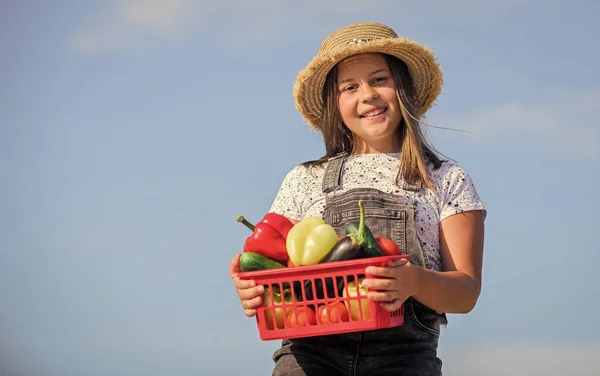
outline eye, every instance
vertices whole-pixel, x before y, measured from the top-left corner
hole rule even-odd
[[[385,82],[390,78],[386,76],[381,76],[383,77],[378,77],[372,80],[373,84],[380,84]]]
[[[356,89],[357,87],[357,85],[353,84],[346,86],[342,88],[342,91],[351,91]]]

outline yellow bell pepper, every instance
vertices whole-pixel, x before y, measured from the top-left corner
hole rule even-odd
[[[328,224],[320,217],[309,217],[295,224],[289,232],[286,241],[286,247],[290,259],[295,266],[310,265],[317,264],[325,258],[338,241],[338,236],[333,227]]]
[[[357,287],[355,281],[350,281],[348,284],[348,293],[346,293],[346,289],[344,287],[343,294],[344,299],[348,297],[357,298],[360,302],[360,308],[357,300],[352,299],[348,299],[344,301],[347,308],[350,313],[353,320],[361,320],[361,311],[364,320],[370,320],[370,302],[367,297],[368,290],[362,286],[362,280],[365,278],[360,278],[358,282],[358,290],[361,292],[357,292]]]

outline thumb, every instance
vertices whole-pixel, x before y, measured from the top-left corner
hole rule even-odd
[[[238,253],[232,260],[230,264],[229,273],[231,278],[233,278],[241,271],[240,267],[240,263],[239,261],[241,256],[242,255]]]
[[[401,258],[393,260],[392,260],[388,262],[388,266],[393,267],[397,267],[405,265],[410,262],[409,261],[408,258]]]

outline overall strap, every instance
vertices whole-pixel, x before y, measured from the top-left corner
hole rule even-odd
[[[343,165],[347,155],[348,154],[344,152],[333,157],[328,159],[328,164],[324,173],[322,184],[322,188],[323,192],[327,194],[336,190],[339,188],[341,181],[341,174]]]
[[[396,185],[402,189],[407,191],[418,192],[420,191],[422,187],[422,183],[410,183],[401,178],[400,171],[398,171],[398,174],[396,178]]]
[[[415,192],[419,192],[421,190],[422,186],[420,183],[416,184],[409,183],[403,180],[397,180],[397,185],[404,190],[409,191]]]

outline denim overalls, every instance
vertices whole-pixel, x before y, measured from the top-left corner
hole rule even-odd
[[[440,325],[446,323],[446,318],[409,297],[405,303],[404,324],[394,328],[353,333],[287,340],[283,340],[281,348],[274,353],[273,358],[276,364],[272,375],[321,375],[326,376],[345,375],[441,375],[442,362],[437,356]],[[345,232],[345,223],[359,219],[358,199],[363,200],[367,225],[375,235],[390,238],[399,244],[403,252],[408,251],[414,264],[429,267],[427,257],[420,245],[415,227],[414,218],[416,205],[410,194],[388,194],[373,188],[362,188],[336,192],[340,185],[342,169],[347,154],[342,154],[330,159],[325,171],[322,188],[327,197],[323,217],[341,236]],[[399,182],[399,190],[418,192],[421,187]]]

